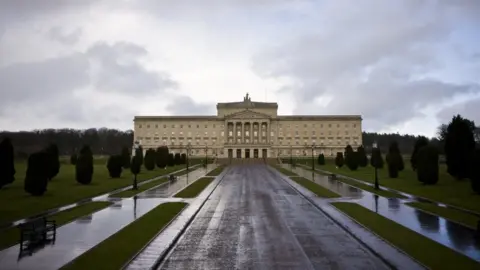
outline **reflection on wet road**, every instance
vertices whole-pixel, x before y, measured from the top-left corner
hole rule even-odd
[[[336,180],[330,180],[327,176],[319,174],[314,174],[314,182],[335,191],[343,196],[348,197],[340,200],[346,201],[355,202],[373,211],[433,240],[457,251],[477,261],[480,261],[480,242],[475,238],[476,233],[473,229],[451,221],[414,208],[404,204],[405,203],[413,200],[404,200],[396,198],[389,198],[381,197],[370,192],[353,187]],[[312,181],[312,172],[306,169],[297,166],[293,171],[299,175]],[[289,165],[283,165],[285,168],[290,169]]]
[[[388,269],[381,261],[297,193],[285,182],[278,178],[263,165],[251,165],[233,167],[214,192],[184,235],[160,268],[165,269],[279,269],[283,268],[294,269]]]

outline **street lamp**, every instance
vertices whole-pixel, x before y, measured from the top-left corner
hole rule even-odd
[[[312,149],[312,157],[311,155],[312,159],[312,170],[314,173],[315,169],[315,162],[314,155],[314,151],[316,147],[315,143],[313,143],[311,147]]]
[[[372,154],[371,159],[373,160],[372,164],[373,162],[375,173],[374,171],[375,183],[375,189],[378,190],[379,188],[378,177],[378,173],[377,169],[379,161],[378,160],[379,157],[375,156],[378,150],[377,149],[377,144],[375,141],[372,146]]]
[[[141,166],[139,165],[137,165],[139,156],[138,158],[137,155],[136,157],[137,151],[140,147],[139,143],[135,143],[133,146],[134,152],[134,158],[132,159],[135,164],[131,164],[130,166],[135,169],[131,171],[135,171],[133,181],[133,190],[137,190],[138,189],[137,180],[137,175],[139,171],[137,166]],[[134,166],[136,167],[133,167]]]
[[[187,150],[186,157],[186,169],[188,175],[189,167],[189,156],[191,149],[191,143],[189,142],[186,147],[186,152]]]
[[[205,170],[207,167],[207,157],[208,159],[207,155],[208,149],[208,145],[205,145],[205,164],[204,162],[205,166]]]
[[[293,169],[293,165],[292,150],[292,145],[290,145],[290,157],[291,171]]]

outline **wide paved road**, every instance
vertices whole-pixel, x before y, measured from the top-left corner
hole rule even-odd
[[[387,269],[385,265],[354,239],[298,194],[284,180],[277,178],[264,165],[241,165],[232,168],[214,192],[184,235],[159,269],[325,269]]]

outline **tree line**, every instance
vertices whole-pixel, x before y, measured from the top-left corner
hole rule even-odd
[[[418,181],[426,185],[431,185],[436,184],[439,180],[439,175],[440,153],[444,155],[448,173],[458,181],[466,179],[470,180],[472,188],[475,192],[480,194],[480,150],[478,130],[474,122],[459,115],[455,115],[448,124],[442,124],[438,129],[438,137],[434,140],[421,136],[417,137],[412,146],[413,149],[408,153],[402,152],[410,155],[410,162],[412,169],[416,172]],[[370,165],[378,169],[383,167],[386,162],[389,177],[394,179],[399,177],[400,172],[405,169],[404,159],[401,150],[397,141],[390,141],[384,160],[381,147],[371,148],[370,157]],[[364,167],[368,166],[368,159],[367,154],[363,146],[359,146],[355,152],[351,145],[347,145],[344,152],[338,152],[334,160],[336,167],[343,167],[344,165],[354,172],[360,167]],[[323,154],[319,154],[317,162],[320,166],[325,164],[325,158]]]
[[[47,145],[54,143],[56,144],[60,155],[65,155],[69,156],[74,153],[79,151],[84,145],[88,145],[94,155],[112,155],[117,153],[119,146],[132,146],[134,139],[134,135],[132,130],[128,130],[124,131],[115,129],[101,128],[90,128],[88,129],[47,129],[28,131],[20,131],[16,132],[6,131],[0,131],[0,141],[4,138],[10,138],[15,150],[15,157],[26,159],[32,153],[40,151]],[[391,141],[396,141],[401,152],[403,153],[412,152],[415,141],[420,137],[412,135],[393,133],[362,132],[362,138],[363,144],[368,150],[375,141],[383,152],[387,150]],[[431,138],[429,142],[438,146],[441,141],[437,138]],[[480,138],[480,129],[477,128],[477,137]]]
[[[165,169],[168,166],[174,166],[188,163],[186,154],[170,153],[168,148],[165,145],[156,149],[148,149],[144,156],[142,147],[140,146],[135,150],[135,154],[131,158],[129,148],[123,147],[120,152],[109,157],[106,166],[111,178],[120,178],[124,169],[129,169],[134,176],[134,187],[136,190],[137,184],[137,175],[140,173],[142,165],[149,171],[154,170],[156,167]],[[50,144],[45,148],[40,150],[29,155],[27,162],[27,166],[24,181],[24,190],[33,196],[42,196],[47,190],[48,184],[59,173],[61,164],[57,144]],[[92,183],[94,171],[93,154],[89,145],[84,145],[79,151],[72,154],[70,158],[70,163],[75,166],[75,179],[79,184],[88,185]],[[14,182],[16,174],[14,152],[14,146],[9,138],[5,138],[0,143],[0,189]]]

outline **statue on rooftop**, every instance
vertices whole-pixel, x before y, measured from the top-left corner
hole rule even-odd
[[[244,102],[250,102],[251,100],[247,91],[245,98],[244,96]]]

